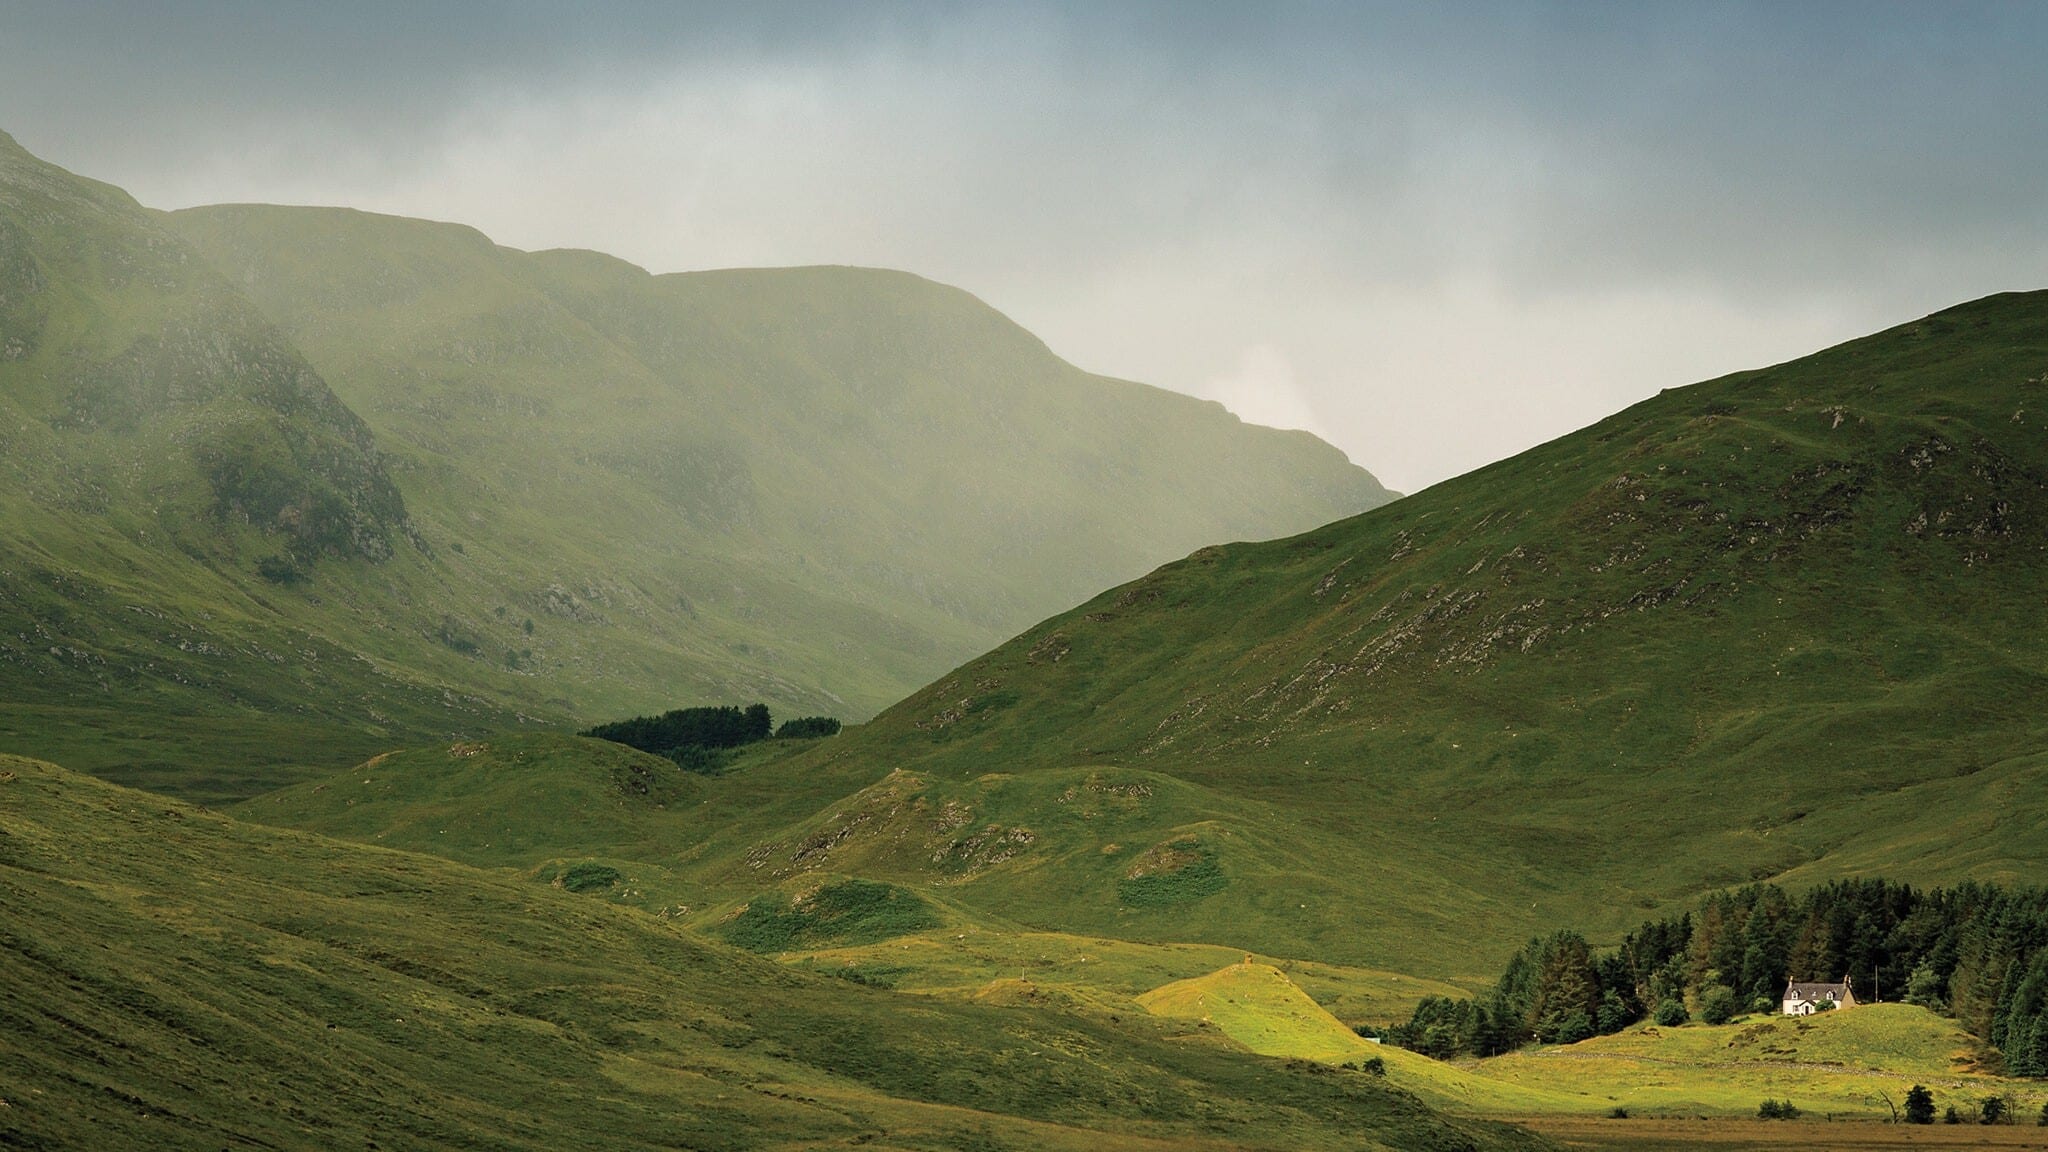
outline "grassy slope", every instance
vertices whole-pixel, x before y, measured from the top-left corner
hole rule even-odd
[[[763,777],[803,781],[834,773],[926,806],[965,804],[973,828],[994,822],[1039,833],[1016,857],[959,885],[952,898],[1043,928],[1159,934],[1452,978],[1493,969],[1520,938],[1562,922],[1610,932],[1709,887],[1768,877],[1791,883],[1872,872],[1925,882],[2035,879],[2048,859],[2041,781],[2048,616],[2040,596],[2048,553],[2048,293],[1992,297],[1789,364],[1669,392],[1580,432],[1387,507],[1289,540],[1207,549],[1037,627],[854,731]],[[1129,909],[1117,847],[1155,847],[1177,836],[1196,836],[1226,884],[1164,910]],[[835,870],[942,873],[868,836],[871,819],[830,848]],[[851,822],[872,792],[746,846],[791,855],[830,824]],[[1100,796],[1095,819],[1075,819],[1059,799],[1089,776],[1149,786],[1145,796]]]
[[[0,710],[0,745],[203,799],[234,798],[411,741],[709,700],[768,700],[780,710],[860,716],[1045,612],[1208,538],[1281,532],[1386,498],[1370,477],[1312,438],[1245,427],[1215,406],[1078,373],[971,297],[900,274],[844,270],[658,278],[591,254],[511,254],[465,229],[336,213],[240,209],[165,218],[115,190],[42,163],[0,135]],[[293,551],[304,581],[282,586],[258,575],[258,562]],[[1080,425],[1067,456],[1048,448]],[[1075,499],[1089,485],[1118,505]]]
[[[1888,1004],[1794,1020],[1759,1015],[1722,1026],[1641,1027],[1569,1046],[1536,1048],[1483,1061],[1447,1065],[1412,1052],[1362,1041],[1278,969],[1258,963],[1241,963],[1156,988],[1137,999],[1154,1016],[1202,1020],[1255,1053],[1341,1064],[1380,1056],[1390,1081],[1443,1108],[1500,1115],[1604,1114],[1619,1105],[1635,1116],[1752,1116],[1763,1099],[1790,1099],[1805,1112],[1861,1119],[1886,1119],[1912,1084],[1924,1084],[1936,1093],[1938,1103],[1973,1115],[1983,1097],[2010,1093],[2023,1120],[2037,1114],[2048,1093],[2039,1083],[1990,1076],[1975,1069],[1976,1042],[1952,1022],[1916,1006]]]
[[[0,744],[66,752],[95,768],[122,764],[137,778],[167,766],[195,793],[213,790],[200,765],[226,764],[262,778],[287,773],[294,759],[321,755],[331,763],[387,745],[392,731],[428,732],[517,722],[505,699],[439,691],[469,662],[438,644],[419,644],[436,622],[392,606],[422,586],[416,532],[375,438],[252,305],[122,193],[43,164],[0,135],[0,556]],[[282,591],[256,574],[257,561],[294,549],[322,572],[355,572],[358,586],[324,580],[318,593]]]
[[[10,1147],[414,1146],[519,1148],[808,1147],[854,1143],[883,1148],[1356,1147],[1361,1137],[1407,1149],[1489,1146],[1507,1136],[1490,1129],[1455,1128],[1364,1076],[1312,1075],[1178,1039],[1174,1027],[903,998],[801,973],[696,941],[649,915],[447,862],[258,827],[35,762],[6,757],[0,772],[0,1062],[9,1072],[0,1136]]]
[[[1515,1083],[1478,1074],[1410,1052],[1360,1039],[1278,968],[1258,963],[1239,963],[1196,977],[1161,986],[1139,997],[1138,1002],[1156,1017],[1203,1020],[1251,1051],[1265,1055],[1343,1064],[1380,1058],[1390,1082],[1444,1107],[1461,1111],[1547,1113],[1572,1110],[1573,1101],[1553,1085]]]
[[[1643,1027],[1565,1047],[1534,1049],[1481,1062],[1471,1070],[1479,1077],[1577,1098],[1577,1105],[1562,1110],[1604,1111],[1619,1104],[1640,1115],[1752,1116],[1763,1099],[1790,1099],[1805,1112],[1873,1119],[1889,1118],[1913,1083],[1931,1088],[1939,1106],[1974,1116],[1983,1097],[2010,1093],[2018,1103],[2021,1123],[2036,1117],[2048,1093],[2038,1082],[2010,1080],[1984,1074],[1975,1068],[1976,1042],[1951,1022],[1910,1004],[1880,1004],[1798,1020],[1751,1016],[1723,1026]]]

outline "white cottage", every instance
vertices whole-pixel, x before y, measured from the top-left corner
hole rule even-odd
[[[1856,1006],[1849,977],[1845,977],[1841,983],[1813,983],[1789,982],[1782,998],[1782,1013],[1789,1016],[1800,1016],[1823,1010],[1825,1006],[1837,1009],[1848,1009]]]

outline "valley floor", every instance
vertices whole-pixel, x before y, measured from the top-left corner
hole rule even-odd
[[[1843,1152],[1888,1152],[1895,1149],[2048,1149],[2048,1128],[2020,1126],[1946,1125],[1916,1126],[1865,1121],[1858,1122],[1668,1119],[1617,1120],[1580,1116],[1534,1115],[1515,1118],[1515,1122],[1570,1149],[1648,1152],[1756,1152],[1792,1148],[1828,1149]]]

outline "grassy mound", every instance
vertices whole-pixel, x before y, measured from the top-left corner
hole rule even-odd
[[[1572,1101],[1542,1086],[1530,1086],[1480,1075],[1403,1050],[1361,1039],[1275,967],[1254,962],[1242,962],[1205,975],[1168,984],[1138,997],[1138,1002],[1152,1015],[1204,1021],[1237,1043],[1260,1055],[1356,1066],[1378,1059],[1389,1081],[1440,1106],[1476,1112],[1523,1113],[1569,1110]]]
[[[564,734],[505,734],[382,754],[356,767],[258,797],[234,808],[236,815],[268,823],[305,828],[385,846],[424,850],[473,864],[530,867],[549,857],[580,855],[661,858],[670,827],[697,805],[705,789],[701,777],[682,770],[672,761],[601,740]]]
[[[726,942],[753,952],[781,952],[830,946],[868,944],[937,927],[942,922],[935,908],[914,893],[892,885],[860,880],[846,880],[801,893],[792,899],[773,892],[757,896],[716,930]]]

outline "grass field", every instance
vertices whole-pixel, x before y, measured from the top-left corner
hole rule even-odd
[[[1639,1027],[1565,1047],[1535,1049],[1478,1062],[1477,1072],[1507,1083],[1566,1093],[1577,1098],[1584,1111],[1603,1111],[1619,1105],[1640,1116],[1752,1116],[1763,1099],[1789,1099],[1808,1114],[1865,1120],[1889,1119],[1911,1085],[1923,1084],[1933,1092],[1939,1110],[1952,1105],[1972,1118],[1986,1096],[2010,1095],[2022,1122],[2032,1122],[2048,1098],[2048,1083],[1994,1077],[1977,1070],[1979,1044],[1952,1022],[1914,1005],[1880,1004],[1807,1018],[1749,1017],[1724,1026]]]
[[[2037,1127],[1964,1125],[1923,1127],[1870,1122],[1786,1122],[1726,1119],[1708,1120],[1635,1119],[1619,1120],[1573,1116],[1540,1115],[1519,1118],[1518,1122],[1568,1148],[1604,1152],[1762,1152],[1807,1148],[1835,1152],[1903,1152],[1907,1150],[2048,1149],[2048,1136]]]
[[[2006,1096],[2021,1123],[2032,1123],[2048,1099],[2048,1084],[1990,1076],[1977,1069],[1980,1046],[1952,1022],[1916,1006],[1883,1004],[1805,1018],[1751,1017],[1723,1026],[1641,1027],[1567,1046],[1540,1047],[1482,1061],[1438,1062],[1415,1053],[1362,1040],[1274,966],[1241,962],[1201,976],[1169,983],[1136,998],[1153,1015],[1204,1021],[1254,1053],[1339,1064],[1380,1057],[1390,1080],[1441,1107],[1490,1115],[1605,1115],[1620,1107],[1636,1119],[1677,1118],[1736,1120],[1752,1118],[1763,1100],[1791,1100],[1813,1122],[1890,1120],[1911,1085],[1923,1084],[1934,1093],[1938,1110],[1951,1106],[1974,1120],[1985,1097]]]

